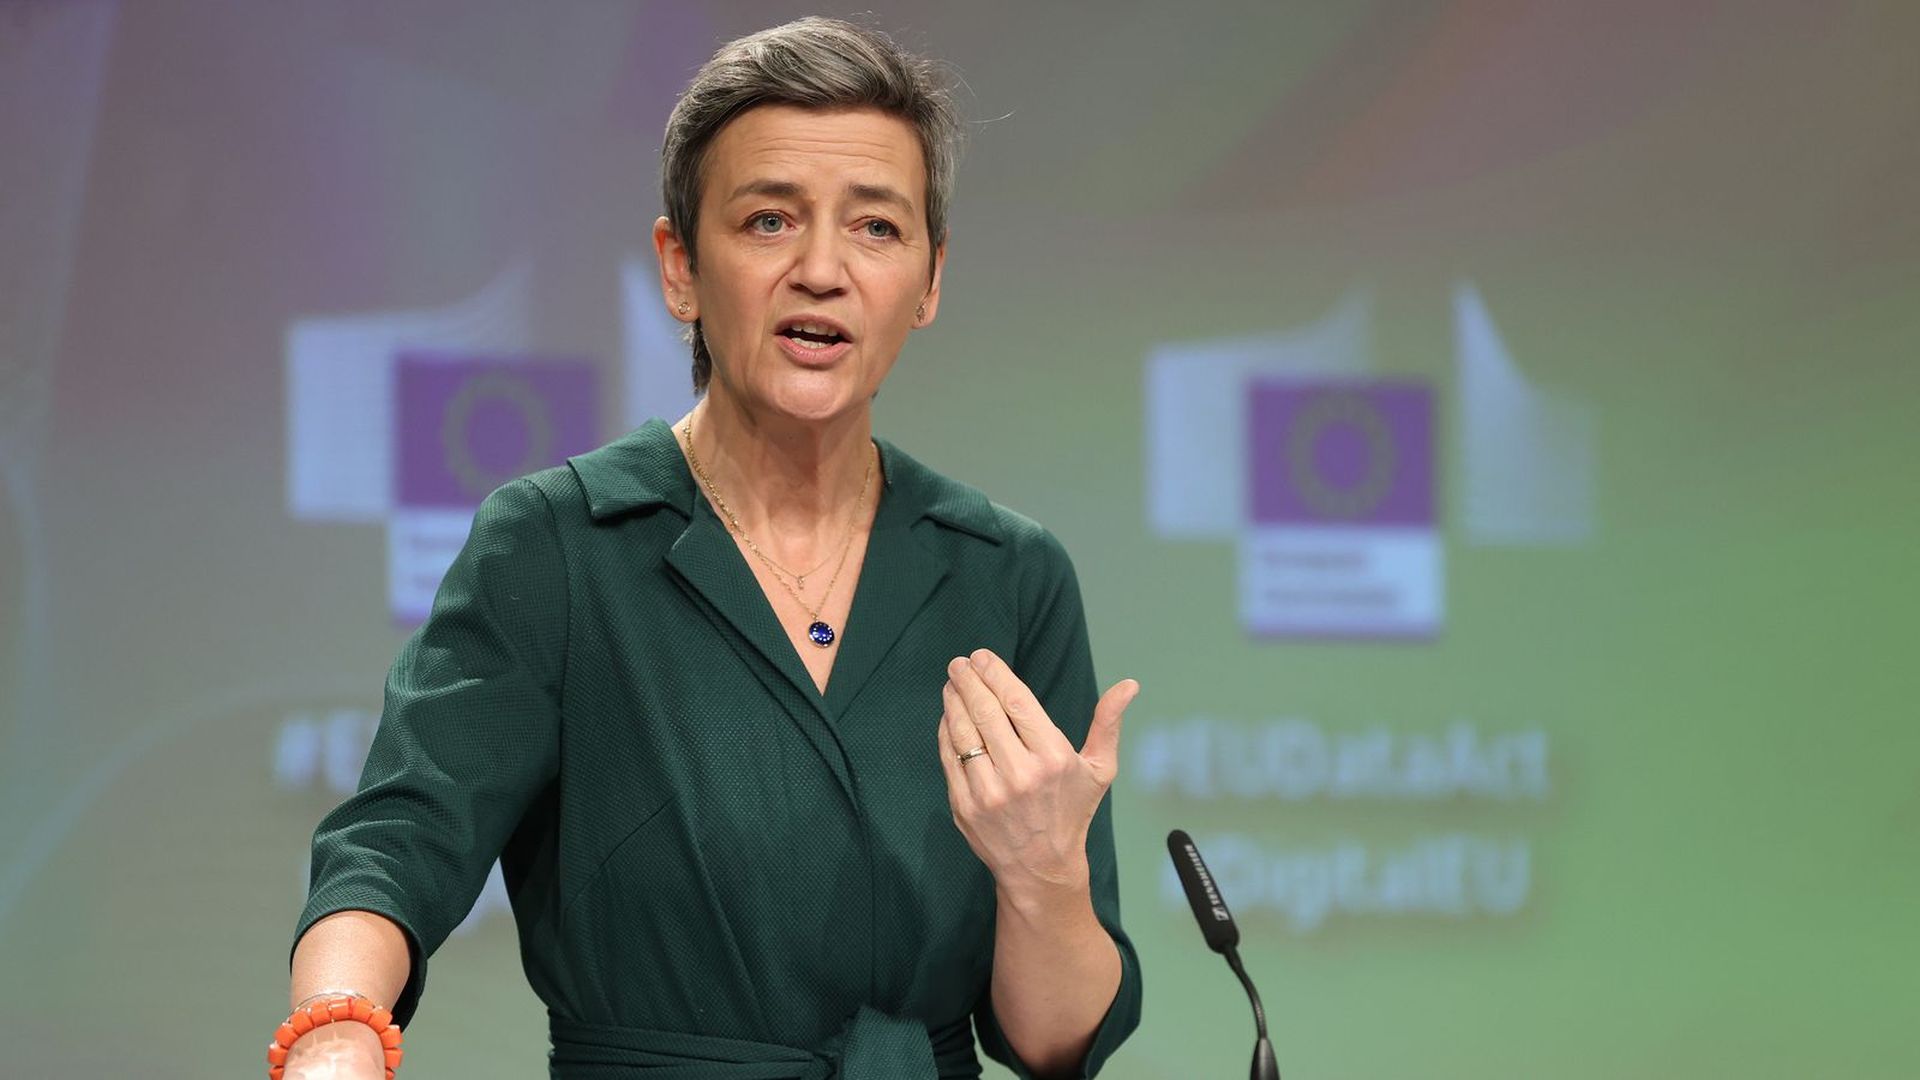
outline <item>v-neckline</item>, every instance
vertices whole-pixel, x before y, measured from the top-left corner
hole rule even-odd
[[[774,594],[768,590],[731,530],[717,512],[704,490],[696,486],[696,498],[705,508],[705,514],[732,545],[739,558],[741,571],[755,586],[764,603],[766,615],[777,636],[787,644],[788,650],[806,677],[805,682],[813,688],[815,700],[824,706],[838,673],[840,657],[845,649],[860,595],[860,589],[872,551],[874,528],[879,519],[880,507],[876,505],[873,522],[869,522],[862,548],[859,568],[848,583],[852,590],[847,613],[837,624],[827,623],[835,636],[823,686],[816,680],[804,650],[789,632],[780,614]],[[818,615],[812,615],[809,621],[825,621]],[[880,501],[886,500],[882,489]]]
[[[839,648],[823,693],[815,682],[729,532],[702,493],[693,490],[689,524],[667,555],[667,561],[796,692],[813,711],[830,722],[845,713],[950,570],[949,560],[914,534],[913,526],[924,510],[889,478],[882,491]],[[879,441],[883,465],[889,464],[886,444]]]
[[[716,669],[727,668],[729,654],[764,686],[778,707],[820,757],[848,798],[856,797],[838,730],[839,720],[853,714],[867,689],[886,685],[876,678],[954,569],[945,536],[954,529],[996,544],[1005,540],[988,501],[976,492],[941,480],[882,437],[874,436],[883,472],[882,491],[841,644],[823,694],[790,639],[778,625],[764,591],[746,569],[740,550],[710,506],[703,515],[697,504],[704,501],[670,424],[656,417],[617,444],[568,460],[585,488],[592,520],[607,524],[648,505],[666,506],[683,522],[663,557],[666,569],[720,635]]]
[[[860,567],[853,580],[853,593],[846,616],[835,630],[837,643],[823,688],[815,679],[800,649],[782,623],[772,600],[736,539],[691,468],[678,430],[667,424],[679,470],[692,495],[689,525],[682,537],[682,544],[698,529],[715,535],[732,554],[730,569],[750,585],[758,604],[722,601],[726,592],[707,589],[698,580],[693,583],[777,669],[805,695],[810,704],[830,721],[838,710],[833,707],[835,690],[844,685],[846,658],[851,650],[868,656],[873,650],[852,648],[861,636],[849,632],[867,622],[862,612],[874,604],[863,603],[879,540],[897,500],[889,498],[892,476],[883,442],[871,437],[879,476],[877,503],[868,530]],[[769,648],[775,639],[785,648]]]

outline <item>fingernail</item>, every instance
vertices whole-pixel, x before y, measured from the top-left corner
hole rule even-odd
[[[977,671],[985,672],[989,664],[991,655],[986,649],[975,650],[971,657],[972,664]]]

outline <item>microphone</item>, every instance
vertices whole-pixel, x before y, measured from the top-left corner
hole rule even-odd
[[[1249,996],[1254,1013],[1257,1037],[1250,1074],[1251,1080],[1280,1080],[1276,1059],[1268,1036],[1264,1011],[1260,998],[1238,955],[1239,931],[1192,839],[1182,830],[1175,829],[1168,834],[1168,849],[1187,898],[1209,948],[1225,957]]]

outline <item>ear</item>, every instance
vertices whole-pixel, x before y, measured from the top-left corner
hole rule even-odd
[[[944,240],[935,251],[930,285],[921,305],[925,313],[923,317],[918,317],[914,325],[916,329],[931,325],[935,319],[939,305],[941,282],[947,246]]]
[[[689,250],[674,231],[668,218],[661,216],[654,223],[652,234],[660,273],[663,298],[670,315],[680,322],[691,323],[699,318],[699,304]],[[689,305],[684,313],[679,309],[682,303]]]

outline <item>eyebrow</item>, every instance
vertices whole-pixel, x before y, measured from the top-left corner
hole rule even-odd
[[[912,213],[914,209],[912,200],[895,189],[882,185],[854,183],[847,186],[847,193],[859,200],[893,205],[908,213]],[[760,179],[747,182],[736,189],[729,198],[734,199],[747,195],[757,195],[779,198],[799,198],[802,194],[802,187],[795,182],[767,179]]]
[[[905,212],[910,213],[914,210],[912,201],[905,195],[885,185],[853,184],[848,187],[847,191],[861,201],[879,202],[893,205]]]
[[[736,199],[742,196],[753,194],[783,198],[797,198],[801,191],[799,185],[792,182],[760,179],[747,182],[739,187],[730,195],[728,199]]]

